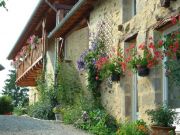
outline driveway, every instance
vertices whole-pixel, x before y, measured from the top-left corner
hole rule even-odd
[[[10,116],[0,115],[0,135],[89,135],[89,134],[75,128],[71,126],[62,124],[63,123],[59,123],[52,121],[48,121],[33,119],[28,117],[18,116]]]

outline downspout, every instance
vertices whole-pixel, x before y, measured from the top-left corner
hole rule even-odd
[[[56,89],[57,87],[58,82],[57,84],[58,78],[59,64],[59,48],[61,48],[63,44],[63,38],[59,37],[61,38],[57,38],[56,40],[55,49],[55,61],[54,65],[55,63],[54,67],[55,65],[54,79],[55,82],[54,83]],[[61,44],[59,44],[60,42],[61,40]]]
[[[59,46],[59,39],[57,38],[55,38],[55,47],[54,62],[54,86],[55,96],[57,96],[57,89],[58,85],[57,81],[58,77],[58,52],[59,48],[58,50]],[[52,9],[56,12],[56,26],[58,21],[59,23],[59,19],[57,15],[58,11],[48,0],[45,0],[46,4]],[[57,97],[54,97],[53,104],[54,106],[58,104],[57,101]]]
[[[53,37],[57,31],[59,31],[67,21],[68,19],[69,21],[70,17],[72,17],[77,10],[88,0],[79,0],[72,8],[64,18],[54,29],[48,36],[49,39]]]

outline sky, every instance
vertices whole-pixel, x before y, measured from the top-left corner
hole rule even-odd
[[[8,0],[6,8],[7,6],[8,11],[7,12],[4,8],[0,8],[0,47],[1,45],[0,54],[0,64],[2,64],[5,68],[5,70],[0,71],[0,93],[4,86],[4,82],[8,77],[9,70],[12,69],[11,64],[10,66],[10,61],[7,60],[7,57],[17,40],[28,21],[34,10],[39,0]]]

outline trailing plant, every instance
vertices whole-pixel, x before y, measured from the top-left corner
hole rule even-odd
[[[127,53],[127,58],[125,60],[127,64],[127,65],[132,71],[137,72],[138,69],[142,67],[152,68],[153,67],[157,65],[162,59],[163,58],[162,55],[161,51],[158,51],[155,47],[154,43],[153,43],[152,39],[150,39],[150,43],[147,45],[144,43],[140,44],[138,47],[138,49],[142,51],[142,54],[139,53],[141,52],[138,52],[137,48],[133,44],[128,47],[125,51],[126,55]]]
[[[97,32],[95,33],[91,33],[89,34],[94,36],[90,36],[90,45],[89,49],[84,51],[77,62],[79,70],[86,70],[88,74],[87,78],[88,82],[88,89],[92,92],[97,104],[99,104],[101,107],[99,99],[101,95],[100,90],[100,85],[103,80],[108,77],[114,72],[116,72],[121,73],[122,71],[121,67],[116,58],[110,58],[109,53],[108,53],[110,49],[111,43],[111,37],[110,39],[108,35],[109,33],[108,26],[105,21],[101,21],[98,25],[97,28]]]

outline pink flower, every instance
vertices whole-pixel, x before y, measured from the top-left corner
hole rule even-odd
[[[154,50],[155,50],[155,45],[151,42],[150,41],[149,48],[150,48]]]
[[[162,47],[163,43],[163,40],[159,40],[158,43],[159,47]]]
[[[141,44],[140,44],[138,48],[142,50],[146,49],[145,48],[145,44],[143,43]]]
[[[177,22],[177,21],[176,17],[172,16],[171,18],[171,22],[172,24],[176,24]]]
[[[125,72],[126,67],[126,63],[124,62],[120,62],[123,72]]]

